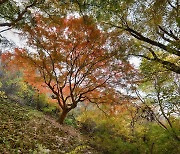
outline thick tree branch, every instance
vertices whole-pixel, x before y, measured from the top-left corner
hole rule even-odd
[[[150,44],[160,48],[172,54],[174,54],[178,56],[180,56],[180,51],[179,51],[175,49],[170,48],[170,49],[165,45],[163,44],[150,39],[144,36],[140,33],[128,27],[125,29],[125,30],[129,32],[130,32],[130,34],[139,40],[143,41]]]
[[[104,22],[102,23],[107,24],[113,27],[117,27],[116,28],[124,30],[128,32],[134,37],[139,40],[145,42],[149,44],[160,48],[166,51],[167,52],[168,52],[175,55],[180,56],[180,51],[175,49],[170,48],[165,45],[161,43],[150,39],[142,35],[142,34],[135,30],[131,28],[126,24],[125,27],[116,25],[109,23]],[[168,35],[172,37],[177,40],[177,39],[180,40],[171,32],[172,33],[167,32],[167,30],[166,33],[168,33]],[[165,31],[163,28],[164,32],[166,32]]]
[[[144,55],[130,54],[128,55],[130,55],[139,57],[144,58],[148,60],[154,61],[158,63],[161,63],[165,68],[174,72],[180,74],[180,67],[176,65],[175,64],[168,61],[163,60],[158,58],[158,57],[151,58]]]

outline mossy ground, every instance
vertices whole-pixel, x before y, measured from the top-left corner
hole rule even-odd
[[[47,116],[38,111],[32,109],[28,107],[24,107],[14,103],[10,103],[1,101],[0,104],[0,153],[14,154],[15,153],[50,153],[54,154],[59,153],[96,153],[91,147],[87,146],[87,142],[77,130],[69,126],[63,126],[57,123],[54,119]]]

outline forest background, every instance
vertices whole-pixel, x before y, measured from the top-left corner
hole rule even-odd
[[[90,146],[102,153],[178,153],[180,150],[178,146],[180,139],[179,121],[180,85],[180,41],[179,37],[180,15],[179,10],[180,4],[179,0],[103,0],[65,0],[61,1],[55,0],[28,0],[24,1],[6,0],[0,0],[0,40],[1,50],[0,93],[1,101],[14,103],[24,106],[29,106],[42,112],[54,118],[62,125],[70,125],[78,129],[83,133],[90,136],[89,141]],[[134,57],[138,58],[139,67],[135,66],[131,63]],[[1,149],[9,149],[3,143]],[[14,38],[18,38],[20,40],[17,44]],[[12,33],[12,39],[7,35]]]

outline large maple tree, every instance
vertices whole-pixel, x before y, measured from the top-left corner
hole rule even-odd
[[[31,48],[31,52],[23,49],[15,49],[15,61],[19,67],[23,67],[26,81],[40,89],[39,82],[41,87],[49,89],[53,93],[52,98],[58,101],[59,106],[62,111],[60,116],[59,121],[62,124],[68,112],[77,107],[78,103],[83,102],[88,102],[97,104],[104,103],[113,103],[117,102],[119,93],[117,93],[118,85],[124,85],[131,77],[127,77],[126,75],[135,73],[132,66],[129,63],[114,59],[115,56],[112,47],[112,42],[108,37],[108,35],[100,31],[97,25],[87,16],[85,21],[84,18],[75,18],[71,17],[67,18],[60,18],[54,22],[48,18],[45,18],[40,15],[36,15],[36,26],[32,28],[27,26],[24,30],[28,35],[28,43]]]

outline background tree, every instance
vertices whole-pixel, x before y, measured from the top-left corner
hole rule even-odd
[[[163,69],[161,65],[151,62],[146,61],[148,60],[144,60],[141,65],[141,70],[144,76],[144,79],[140,85],[140,87],[145,94],[141,99],[144,105],[152,111],[152,114],[157,122],[165,129],[169,131],[177,140],[180,140],[178,136],[177,130],[175,130],[174,123],[178,118],[180,114],[179,105],[180,95],[179,86],[179,75]]]
[[[138,0],[132,0],[126,1],[122,0],[118,1],[114,0],[106,1],[79,1],[79,6],[82,13],[86,14],[90,14],[100,21],[104,27],[109,28],[116,32],[120,41],[122,45],[121,45],[119,50],[120,54],[122,54],[144,58],[150,61],[154,61],[163,65],[167,69],[180,74],[179,59],[180,54],[179,41],[179,27],[180,23],[179,10],[179,0],[152,0],[148,1]],[[167,58],[171,57],[171,61]]]

